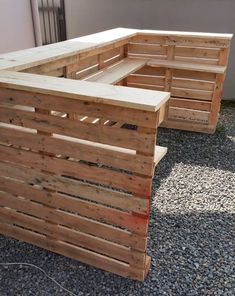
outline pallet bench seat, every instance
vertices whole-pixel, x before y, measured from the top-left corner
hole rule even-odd
[[[149,59],[151,60],[147,61],[147,65],[153,67],[160,67],[176,69],[182,70],[195,71],[203,72],[208,73],[224,74],[226,70],[226,67],[224,66],[212,65],[196,63],[191,63],[179,61],[160,60],[154,59]]]
[[[54,44],[0,55],[0,233],[35,245],[128,278],[143,281],[148,273],[151,259],[147,254],[148,228],[150,213],[152,183],[155,167],[167,152],[167,148],[156,145],[158,126],[200,132],[213,133],[216,127],[232,35],[225,34],[155,31],[118,28]]]
[[[124,58],[123,60],[111,67],[106,68],[102,70],[101,70],[94,75],[84,80],[89,81],[104,83],[111,84],[116,84],[131,74],[135,72],[141,68],[146,65],[147,60],[145,59]]]

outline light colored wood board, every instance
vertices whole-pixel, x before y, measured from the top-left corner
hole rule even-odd
[[[64,211],[52,209],[50,207],[44,206],[38,203],[32,202],[22,198],[18,198],[8,193],[4,192],[0,192],[1,199],[0,200],[0,205],[3,207],[7,207],[38,218],[56,223],[79,231],[85,233],[117,243],[126,246],[132,245],[132,233],[128,231],[106,224],[84,217]],[[146,236],[137,235],[140,240],[140,242],[145,240]]]
[[[120,55],[115,57],[114,57],[111,59],[104,61],[104,66],[103,64],[104,67],[103,68],[111,66],[117,63],[121,60],[122,60],[121,56]]]
[[[215,80],[216,74],[214,73],[210,73],[202,72],[192,71],[182,70],[174,69],[173,72],[173,78],[177,78],[190,79],[194,80],[205,81],[214,82]]]
[[[208,65],[196,63],[190,63],[177,61],[161,60],[154,59],[150,60],[146,63],[150,66],[157,67],[163,67],[177,69],[192,71],[206,72],[213,73],[224,74],[224,73],[226,69],[224,66],[214,65]]]
[[[169,102],[170,107],[174,107],[190,109],[204,111],[210,112],[211,110],[211,102],[205,101],[194,100],[186,99],[175,98],[171,98]]]
[[[45,173],[41,173],[35,170],[27,168],[23,168],[16,164],[1,164],[2,169],[5,172],[0,172],[1,176],[6,176],[11,177],[10,173],[12,172],[12,176],[21,181],[30,182],[39,186],[45,185],[43,186],[49,189],[62,192],[76,196],[80,196],[84,199],[95,202],[114,207],[117,207],[127,211],[130,210],[131,206],[130,203],[133,202],[133,209],[139,206],[144,204],[140,202],[139,198],[135,199],[132,195],[117,191],[86,183],[63,177],[53,176]],[[19,174],[21,168],[23,170],[22,175]],[[47,182],[43,179],[48,177]],[[127,205],[127,209],[123,206]],[[145,211],[148,212],[148,207]],[[29,175],[31,171],[32,176]],[[123,202],[123,205],[120,204]]]
[[[99,65],[97,65],[99,64],[95,65],[81,71],[76,72],[74,77],[76,78],[73,78],[77,80],[81,79],[84,79],[89,76],[95,74],[98,70],[99,72]]]
[[[165,117],[166,108],[168,108],[167,104],[165,102],[165,106],[164,104],[159,111],[159,116],[158,125],[159,125],[164,121]]]
[[[146,30],[138,30],[137,35],[139,37],[154,36],[152,37],[157,38],[163,36],[173,36],[180,37],[205,38],[215,38],[223,40],[230,40],[233,36],[233,34],[223,33],[216,33],[200,32],[196,32],[180,31],[154,30],[150,30],[144,29]]]
[[[6,179],[4,177],[0,177],[1,182],[0,187],[2,191],[8,192],[14,195],[19,195],[23,194],[27,198],[47,204],[49,206],[53,204],[57,203],[57,198],[60,198],[62,200],[66,200],[66,197],[72,201],[71,204],[73,203],[73,198],[67,196],[69,195],[50,192],[51,193],[46,192],[39,187],[33,187],[27,184],[22,183],[21,181]],[[130,212],[133,211],[139,213],[143,215],[148,215],[149,211],[149,200],[132,196],[133,195],[123,194],[122,195],[106,199],[104,195],[102,199],[98,200],[99,204],[106,205],[117,208],[121,210]],[[61,206],[67,206],[62,203]],[[97,202],[95,199],[93,201]]]
[[[158,91],[164,91],[164,86],[161,86],[148,84],[132,83],[127,83],[127,86],[130,87],[136,88],[147,89]],[[164,106],[164,105],[165,104],[161,105]],[[160,110],[162,108],[161,106]]]
[[[224,36],[220,35],[207,36],[202,33],[198,33],[196,36],[195,33],[182,34],[180,31],[179,34],[173,32],[166,31],[161,33],[157,33],[153,32],[148,34],[141,32],[137,33],[139,34],[130,40],[135,43],[136,42],[141,43],[160,44],[182,46],[195,47],[218,48],[224,47],[228,47],[230,43],[231,35]]]
[[[218,65],[218,59],[209,59],[203,58],[191,57],[187,57],[175,56],[174,60],[181,63],[199,64],[201,65],[201,64],[210,66],[211,65]]]
[[[138,131],[123,129],[119,129],[114,133],[109,127],[87,123],[66,118],[57,117],[52,115],[41,114],[4,107],[0,107],[0,117],[2,122],[40,130],[44,132],[55,133],[73,137],[99,143],[107,144],[120,147],[137,150],[141,150],[151,154],[154,144],[154,137],[150,134],[139,133]]]
[[[140,44],[130,43],[128,46],[128,53],[144,54],[161,55],[166,55],[167,51],[167,46],[162,45]]]
[[[131,251],[128,247],[122,246],[94,236],[59,225],[55,225],[48,223],[41,219],[36,218],[22,213],[20,213],[8,208],[0,208],[0,219],[1,223],[11,224],[15,224],[32,230],[38,232],[47,236],[54,236],[56,240],[67,242],[75,245],[81,247],[97,252],[103,255],[106,255],[112,258],[121,260],[127,263],[133,263],[139,265],[143,262],[145,254],[134,250]]]
[[[37,246],[48,250],[65,256],[82,262],[105,270],[126,277],[137,280],[143,281],[144,277],[145,271],[141,270],[131,269],[128,264],[122,262],[94,252],[80,248],[70,244],[59,241],[52,240],[45,237],[34,232],[26,230],[10,224],[0,223],[0,232],[3,234]]]
[[[169,98],[170,94],[163,92],[156,92],[149,90],[143,90],[118,86],[109,85],[101,83],[96,83],[84,81],[77,81],[69,79],[51,77],[24,73],[5,71],[0,71],[0,86],[3,87],[16,89],[20,90],[31,91],[38,93],[54,95],[82,100],[89,102],[103,103],[116,106],[119,106],[154,112],[158,110]]]
[[[55,223],[59,223],[59,217],[61,217],[66,224],[66,220],[70,218],[70,212],[74,219],[78,218],[78,222],[85,220],[82,218],[88,219],[88,225],[93,223],[93,227],[96,227],[96,223],[101,223],[102,227],[112,225],[118,229],[122,227],[130,231],[138,234],[143,235],[147,234],[148,220],[148,216],[137,217],[129,213],[114,209],[103,206],[74,198],[70,198],[66,195],[64,196],[59,194],[55,196],[54,202],[51,202],[50,206],[43,204],[43,198],[42,200],[42,204],[35,203],[28,200],[22,200],[12,197],[9,193],[0,194],[2,200],[0,202],[1,206],[9,206],[10,208],[37,216],[38,215],[34,212],[41,211],[42,218]],[[61,210],[57,211],[56,209],[54,212],[54,207]],[[30,197],[31,200],[34,200],[34,197]],[[10,201],[6,202],[6,198]],[[19,194],[23,196],[23,193]],[[15,203],[15,206],[11,205]],[[79,227],[79,224],[76,226]],[[79,192],[79,186],[78,189]]]
[[[112,58],[121,54],[120,48],[113,48],[115,49],[111,49],[103,53],[102,54],[103,60],[106,61]]]
[[[182,88],[200,90],[213,91],[214,89],[214,83],[212,82],[200,80],[187,79],[175,78],[172,81],[172,86],[178,88]]]
[[[119,28],[114,29],[98,33],[69,40],[39,47],[32,48],[4,54],[1,55],[0,69],[11,69],[19,71],[53,61],[73,56],[79,54],[80,58],[87,57],[88,54],[94,55],[100,51],[104,51],[110,48],[119,47],[123,44],[127,43],[129,38],[136,34],[136,30],[131,29]]]
[[[86,81],[91,81],[103,83],[114,84],[120,81],[124,78],[141,68],[146,64],[146,60],[142,60],[138,59],[139,60],[129,58],[125,58],[119,63],[110,68],[104,69],[99,72]]]
[[[167,148],[165,147],[159,146],[155,146],[155,153],[154,162],[155,166],[157,165],[166,154],[167,152]]]
[[[212,91],[196,90],[192,89],[188,89],[172,87],[171,89],[171,93],[173,97],[180,97],[184,98],[195,99],[211,101],[212,99],[213,93]]]
[[[67,73],[74,72],[78,72],[86,69],[96,65],[98,64],[98,55],[95,55],[82,60],[76,60],[75,63],[71,64],[69,67],[69,72]]]
[[[127,77],[127,82],[129,83],[146,84],[156,85],[160,86],[164,86],[164,81],[166,80],[162,77],[154,76],[148,76],[136,75],[134,74]]]
[[[161,125],[161,127],[169,128],[173,129],[189,131],[194,132],[198,132],[202,133],[213,134],[215,131],[216,127],[213,125],[205,124],[194,122],[188,122],[184,120],[176,120],[168,119],[168,120],[163,122]]]
[[[170,119],[185,120],[185,121],[198,122],[204,124],[208,124],[209,114],[209,112],[196,110],[186,109],[184,108],[170,107],[168,112],[169,116]]]
[[[215,125],[216,126],[219,116],[220,106],[223,90],[224,80],[225,79],[224,75],[221,75],[217,74],[212,100],[211,112],[209,120],[209,124]]]
[[[79,56],[77,55],[65,58],[50,62],[30,68],[24,70],[25,73],[44,74],[51,73],[49,72],[54,71],[60,68],[62,68],[68,65],[70,65],[78,62],[79,60]]]
[[[108,105],[99,103],[90,103],[83,101],[42,94],[37,94],[32,92],[20,91],[8,89],[1,88],[0,95],[0,104],[19,105],[28,106],[57,111],[65,113],[75,112],[79,115],[86,116],[84,115],[103,119],[105,120],[110,119],[111,115],[113,120],[118,121],[123,120],[125,117],[126,122],[132,124],[140,126],[151,127],[156,127],[156,119],[157,121],[156,113],[150,112],[134,109]]]
[[[164,77],[165,75],[165,70],[166,72],[165,68],[161,67],[162,68],[158,67],[144,66],[144,67],[135,72],[135,74],[141,75],[154,76],[159,76]]]
[[[176,46],[175,50],[175,54],[176,56],[185,57],[203,58],[208,59],[218,59],[219,55],[219,49],[211,48],[204,48],[188,47],[184,47]]]
[[[125,149],[125,150],[112,150],[99,147],[87,145],[53,137],[50,137],[42,135],[37,135],[27,132],[19,131],[15,129],[13,134],[9,129],[4,127],[0,127],[1,142],[4,143],[22,146],[39,151],[42,151],[58,155],[61,155],[62,152],[64,156],[69,156],[76,159],[81,160],[97,163],[105,165],[116,168],[120,168],[129,171],[139,173],[143,175],[151,176],[152,174],[153,165],[152,161],[153,157],[149,156],[138,156],[130,150]]]
[[[3,177],[0,177],[1,183],[0,181],[0,186],[1,190],[12,194],[13,195],[24,195],[24,197],[43,203],[50,205],[58,197],[62,198],[63,196],[67,198],[72,198],[67,195],[62,195],[58,193],[50,191],[43,190],[39,187],[33,186],[20,182],[16,180],[7,179]],[[124,239],[120,241],[120,231],[116,241],[122,245],[130,247],[134,250],[145,251],[147,246],[147,241],[146,237],[125,231],[121,232],[121,236]],[[105,239],[112,240],[112,235],[110,238],[105,235]],[[44,219],[44,216],[39,216],[43,219]],[[123,198],[123,206],[125,202]],[[114,232],[117,232],[115,227]],[[54,219],[58,219],[55,216]],[[128,206],[126,202],[127,208]],[[62,222],[58,222],[59,224]],[[66,206],[62,205],[64,207]]]

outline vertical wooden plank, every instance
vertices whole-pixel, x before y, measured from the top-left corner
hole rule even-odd
[[[171,90],[172,81],[173,73],[173,69],[169,68],[166,69],[165,80],[165,84],[164,89],[165,91],[170,92]],[[167,60],[174,60],[175,52],[175,45],[168,45],[167,50]],[[165,110],[164,120],[162,121],[166,121],[168,118],[169,103],[170,102],[166,103]]]
[[[223,91],[224,82],[225,78],[225,74],[217,74],[216,76],[213,94],[211,106],[211,111],[208,122],[209,125],[213,125],[215,131],[217,123],[219,115],[221,102]],[[218,64],[222,66],[226,66],[228,62],[229,52],[229,47],[225,48],[221,48],[219,56],[219,59]]]

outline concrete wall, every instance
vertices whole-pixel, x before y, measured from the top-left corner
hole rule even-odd
[[[0,53],[3,53],[33,47],[35,46],[34,32],[33,28],[33,24],[31,10],[30,0],[0,0]]]
[[[144,29],[171,30],[208,32],[221,33],[233,33],[235,30],[235,0],[139,0],[65,0],[66,7],[66,17],[68,38],[72,38],[116,27],[124,27]],[[230,57],[230,62],[225,85],[225,98],[235,98],[235,53],[235,38],[234,36]]]

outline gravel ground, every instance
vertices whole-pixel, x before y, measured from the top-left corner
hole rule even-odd
[[[144,283],[140,283],[119,277],[102,271],[15,240],[0,236],[0,262],[26,262],[38,265],[65,287],[70,290],[76,295],[194,295],[235,295],[235,234],[234,230],[235,198],[235,108],[230,106],[223,109],[217,132],[213,135],[209,135],[169,130],[160,130],[158,138],[158,144],[167,146],[169,151],[164,160],[158,166],[154,180],[154,194],[150,226],[150,234],[149,253],[152,258],[152,265],[150,273]],[[69,295],[44,276],[41,272],[29,267],[20,266],[0,267],[0,296],[31,295],[47,296],[52,295]]]

